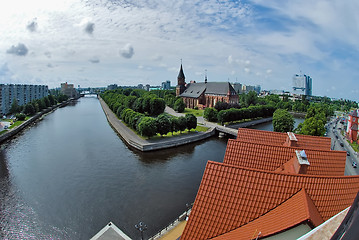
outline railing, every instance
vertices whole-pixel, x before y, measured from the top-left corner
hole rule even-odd
[[[166,233],[173,228],[182,221],[186,220],[187,216],[189,216],[191,209],[189,209],[183,213],[169,224],[163,229],[159,231],[154,235],[147,240],[155,240],[161,237],[161,235],[165,234]]]

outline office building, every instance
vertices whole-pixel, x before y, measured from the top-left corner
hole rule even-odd
[[[293,77],[293,93],[303,95],[312,96],[312,79],[310,76],[303,74],[305,75],[301,75],[295,74]]]

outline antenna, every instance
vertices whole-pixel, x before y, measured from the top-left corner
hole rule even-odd
[[[182,58],[180,60],[181,62],[181,66],[182,64]]]

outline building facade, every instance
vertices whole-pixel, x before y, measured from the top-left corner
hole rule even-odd
[[[68,84],[66,81],[65,83],[61,83],[61,93],[68,96],[70,98],[78,98],[80,95],[76,89],[74,88],[74,84]]]
[[[305,75],[301,75],[295,74],[293,77],[293,93],[303,95],[312,96],[312,79],[310,76],[303,74]]]
[[[208,107],[214,107],[217,102],[238,103],[239,97],[235,90],[229,82],[208,82],[206,77],[204,82],[200,83],[192,82],[188,84],[185,83],[185,76],[183,72],[183,68],[181,63],[180,71],[178,77],[178,84],[176,87],[176,96],[180,96],[183,100],[187,108],[192,108],[197,107],[201,109]]]
[[[358,142],[358,123],[359,111],[358,109],[353,111],[348,115],[348,122],[346,132],[347,138],[352,142],[350,143],[357,142]]]
[[[32,85],[12,84],[0,84],[0,96],[1,106],[0,110],[2,115],[4,115],[8,113],[15,98],[17,101],[19,106],[20,105],[24,105],[36,99],[40,99],[46,96],[48,96],[49,92],[48,90],[48,86],[44,85]]]
[[[162,82],[161,86],[162,90],[170,90],[171,86],[171,83],[168,79],[166,82]]]

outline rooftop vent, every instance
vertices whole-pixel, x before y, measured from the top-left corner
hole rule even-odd
[[[298,141],[294,133],[292,132],[287,132],[288,136],[290,141]]]
[[[305,150],[299,151],[300,150],[295,150],[299,164],[301,165],[305,164],[303,165],[307,165],[309,166],[310,164],[308,160],[307,156],[305,152]]]

